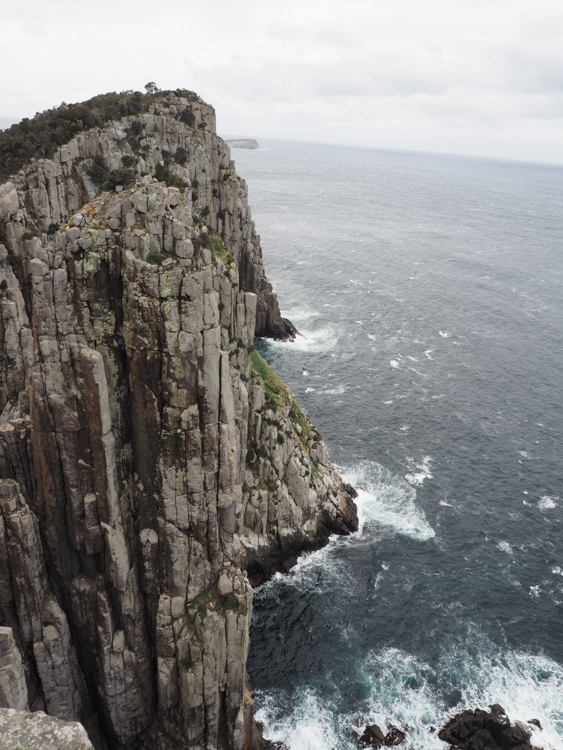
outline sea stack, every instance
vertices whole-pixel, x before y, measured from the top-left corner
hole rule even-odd
[[[190,91],[122,96],[104,122],[87,129],[88,101],[68,141],[50,149],[48,144],[20,165],[13,151],[17,171],[0,185],[0,652],[0,697],[5,709],[46,712],[52,718],[84,724],[95,750],[257,749],[265,746],[255,718],[246,667],[253,583],[292,566],[301,551],[322,547],[331,533],[348,534],[358,528],[352,493],[334,470],[320,435],[286,386],[254,350],[254,336],[291,339],[296,329],[280,315],[278,300],[264,272],[260,242],[250,215],[245,182],[237,176],[228,145],[215,134],[215,110]],[[104,112],[104,97],[97,97],[96,112]]]

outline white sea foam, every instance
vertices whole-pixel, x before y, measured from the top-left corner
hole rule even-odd
[[[282,311],[282,315],[288,318],[296,324],[303,323],[317,318],[322,314],[312,308],[294,307],[296,308],[285,309]]]
[[[400,363],[396,360],[391,360],[390,362],[390,366],[394,369],[398,369],[400,367]]]
[[[255,698],[256,702],[260,704],[260,708],[256,713],[257,720],[263,723],[266,729],[265,733],[268,739],[282,742],[292,750],[338,750],[344,747],[338,736],[338,712],[325,700],[319,698],[314,691],[305,689],[299,692],[293,702],[292,709],[286,714],[280,711],[276,693],[265,697],[256,691]]]
[[[358,494],[357,502],[361,527],[368,521],[373,522],[402,536],[409,537],[419,541],[431,540],[435,535],[423,512],[416,504],[416,491],[403,480],[397,477],[375,462],[364,462],[354,467],[347,469],[339,469],[345,481],[356,487]]]
[[[545,495],[540,498],[538,502],[538,508],[543,511],[548,510],[555,508],[558,504],[554,501],[560,498],[555,498]]]
[[[448,338],[452,336],[451,332],[445,331],[441,331],[440,329],[439,334],[440,336],[444,338]]]
[[[430,456],[425,456],[420,462],[416,462],[411,458],[407,458],[407,462],[409,466],[410,471],[405,475],[405,479],[412,485],[421,486],[425,480],[433,477],[430,466],[432,459]]]
[[[376,723],[384,729],[391,724],[407,728],[407,740],[401,747],[405,750],[443,750],[444,745],[430,727],[441,728],[453,714],[467,708],[485,707],[500,702],[512,721],[537,718],[542,726],[542,731],[530,724],[532,744],[548,750],[563,750],[563,667],[547,657],[514,651],[503,651],[478,634],[470,634],[472,650],[459,646],[445,650],[438,664],[433,666],[399,649],[387,648],[371,652],[359,658],[357,666],[358,679],[368,690],[368,697],[356,706],[351,714],[344,715],[339,711],[340,697],[336,686],[330,698],[311,688],[302,688],[290,700],[279,693],[257,693],[256,702],[260,706],[256,717],[265,724],[265,735],[270,739],[284,742],[292,750],[351,750],[357,746],[353,739],[353,730],[361,731],[366,723]],[[436,684],[459,691],[461,699],[457,705],[448,709],[435,689]]]
[[[512,553],[512,549],[510,545],[507,541],[501,541],[496,545],[498,549],[507,553],[510,554]]]
[[[324,395],[340,395],[347,391],[347,387],[343,383],[333,388],[328,388],[318,392]]]

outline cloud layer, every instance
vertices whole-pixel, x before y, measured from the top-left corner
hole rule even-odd
[[[163,88],[185,87],[194,89],[217,108],[220,132],[252,136],[270,136],[366,145],[376,147],[439,151],[563,163],[563,8],[554,0],[400,0],[391,3],[371,0],[285,0],[284,4],[242,0],[237,3],[216,0],[211,4],[173,0],[159,8],[145,0],[100,1],[94,6],[59,0],[47,4],[29,0],[23,9],[15,4],[3,13],[2,69],[11,71],[0,87],[0,117],[23,117],[64,101],[76,101],[108,90],[139,89],[150,79]]]

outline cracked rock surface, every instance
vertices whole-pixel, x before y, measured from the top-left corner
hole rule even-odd
[[[250,217],[245,183],[236,175],[228,146],[214,134],[215,113],[210,106],[168,95],[149,112],[79,134],[49,160],[32,161],[0,189],[0,705],[83,723],[96,750],[129,748],[166,750],[264,747],[255,721],[246,664],[253,584],[293,565],[300,550],[322,547],[331,532],[346,534],[358,528],[352,493],[332,468],[325,444],[293,396],[252,349],[255,335],[290,338],[296,329],[280,316],[277,299],[264,273],[259,240]],[[135,180],[117,191],[105,192],[88,176],[94,157],[102,157],[109,169],[118,169],[125,155],[135,159]],[[185,187],[169,186],[151,176],[165,160],[170,180]],[[188,125],[180,118],[189,106],[193,112]]]

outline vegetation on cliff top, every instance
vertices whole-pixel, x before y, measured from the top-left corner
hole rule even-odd
[[[25,118],[20,122],[0,132],[0,183],[4,182],[21,168],[32,158],[52,158],[57,148],[69,142],[77,133],[96,127],[102,127],[113,120],[146,112],[156,100],[168,95],[173,95],[185,98],[191,101],[201,101],[194,92],[182,89],[171,91],[159,91],[153,83],[146,85],[147,94],[135,91],[112,92],[94,97],[82,103],[70,104],[65,103],[37,114],[32,118]]]

